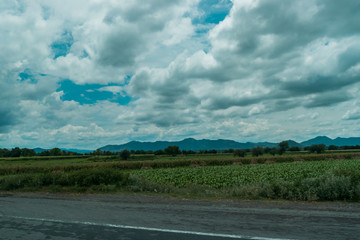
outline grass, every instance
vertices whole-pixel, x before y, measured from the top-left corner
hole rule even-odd
[[[171,192],[182,191],[192,195],[202,195],[223,197],[227,198],[256,199],[276,199],[299,200],[337,200],[360,201],[360,160],[339,160],[337,161],[323,161],[303,162],[283,163],[279,164],[218,166],[166,169],[135,170],[131,172],[131,176],[141,182],[139,191],[144,191]]]
[[[110,167],[118,169],[137,169],[160,168],[189,167],[187,166],[213,166],[239,164],[256,164],[285,162],[308,161],[324,160],[345,159],[351,159],[360,158],[360,153],[339,153],[337,154],[315,154],[293,155],[271,156],[236,158],[229,154],[200,155],[178,156],[174,157],[166,156],[162,156],[155,160],[133,160],[123,161],[115,156],[77,158],[61,157],[46,157],[24,158],[0,159],[0,175],[30,173],[47,172],[55,170],[62,170],[66,171],[83,168],[87,168]]]
[[[37,156],[35,157],[30,157],[8,158],[0,158],[0,167],[11,166],[22,166],[39,165],[43,166],[52,165],[58,165],[74,163],[88,163],[92,162],[89,158],[89,156],[47,156],[43,157],[41,156]]]
[[[307,177],[315,177],[323,174],[328,171],[341,167],[343,169],[349,170],[353,168],[360,167],[360,161],[356,160],[351,161],[339,161],[301,162],[274,164],[266,164],[258,165],[254,164],[248,165],[235,165],[219,166],[197,167],[183,167],[174,169],[168,168],[158,169],[136,170],[131,173],[145,178],[150,181],[158,183],[170,184],[176,187],[184,187],[188,184],[206,185],[211,187],[218,188],[228,187],[257,182],[264,182],[273,181],[277,179],[281,179],[287,181]]]
[[[31,158],[14,161],[7,159],[0,159],[0,190],[11,191],[89,192],[135,192],[169,194],[182,197],[205,197],[249,199],[323,200],[333,200],[360,201],[360,159],[359,153],[341,153],[328,154],[289,154],[282,156],[271,156],[235,158],[230,154],[198,155],[180,156],[175,157],[165,156],[158,157],[154,160],[143,160],[148,158],[144,155],[137,159],[122,161],[115,157],[61,158]]]
[[[128,178],[128,174],[109,168],[104,167],[100,168],[93,168],[89,169],[85,168],[81,169],[74,169],[70,171],[56,170],[49,172],[20,174],[4,176],[0,179],[0,189],[3,190],[30,189],[40,189],[46,187],[52,186],[56,188],[63,187],[74,187],[74,189],[79,189],[102,185],[105,186],[110,185],[114,185],[118,187],[125,184]]]

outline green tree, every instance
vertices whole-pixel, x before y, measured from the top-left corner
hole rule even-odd
[[[156,155],[164,155],[165,154],[163,150],[157,150],[153,153]]]
[[[62,154],[62,153],[61,149],[57,148],[54,148],[50,150],[49,151],[50,156],[61,156]]]
[[[100,156],[104,153],[99,149],[98,149],[94,151],[90,154],[97,156]]]
[[[277,155],[275,154],[278,153],[278,149],[274,147],[275,148],[271,148],[269,152],[269,154],[273,155],[273,156]]]
[[[178,146],[168,146],[168,147],[164,149],[164,152],[168,155],[176,156],[176,155],[181,153]]]
[[[338,146],[334,145],[330,145],[329,147],[328,145],[328,150],[338,150]]]
[[[12,157],[20,157],[21,155],[21,149],[18,147],[16,147],[12,149],[10,155]]]
[[[42,151],[41,153],[38,154],[41,156],[50,156],[50,151],[48,150],[44,150],[46,151]]]
[[[293,152],[300,151],[300,148],[296,146],[292,146],[294,147],[290,147],[288,150]]]
[[[271,149],[270,147],[266,147],[265,146],[264,151],[265,154],[270,153]]]
[[[286,151],[289,147],[288,141],[283,141],[278,144],[279,148],[279,154],[281,155],[286,152]]]
[[[0,157],[10,157],[11,156],[10,152],[11,153],[8,149],[4,148],[2,149],[0,149]]]
[[[130,150],[129,152],[126,148],[125,150],[121,151],[120,156],[122,160],[127,160],[130,156],[131,155]]]
[[[251,152],[253,156],[256,156],[263,155],[264,152],[262,147],[258,146],[259,147],[255,147],[251,149]]]
[[[239,149],[235,149],[233,152],[234,157],[238,156],[239,157],[245,157],[246,152],[243,150]]]
[[[114,154],[112,152],[107,150],[108,151],[103,151],[103,155],[110,156]]]
[[[315,145],[311,145],[309,148],[309,151],[313,153],[315,152],[319,154],[325,151],[326,147],[325,144],[313,144]]]
[[[24,148],[23,150],[22,148],[21,155],[21,156],[26,157],[31,157],[36,155],[35,151],[32,149]]]

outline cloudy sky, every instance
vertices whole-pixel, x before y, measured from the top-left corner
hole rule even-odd
[[[233,139],[241,142],[254,141],[279,141],[287,139],[301,141],[320,135],[332,137],[360,137],[360,0],[296,0],[292,1],[278,0],[146,0],[0,0],[0,147],[55,147],[93,149],[109,144],[120,144],[131,141],[181,140],[188,137],[214,139]]]

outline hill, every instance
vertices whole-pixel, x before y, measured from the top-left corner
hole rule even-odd
[[[260,142],[256,143],[252,142],[241,143],[233,140],[217,139],[219,140],[211,140],[207,139],[197,140],[193,138],[187,138],[180,141],[164,141],[148,142],[132,141],[124,144],[118,145],[108,145],[98,148],[103,151],[119,152],[125,149],[130,150],[143,150],[147,151],[150,150],[154,151],[158,150],[162,150],[169,146],[174,145],[179,146],[180,150],[191,150],[195,151],[204,150],[209,150],[246,149],[250,149],[257,146],[266,147],[277,147],[279,143],[265,142]],[[314,144],[324,144],[327,146],[331,145],[342,146],[351,146],[360,145],[360,137],[340,138],[332,139],[326,136],[319,136],[300,143],[292,140],[287,140],[290,148],[296,146],[300,148],[313,145]],[[60,149],[62,150],[75,152],[80,153],[88,153],[93,151],[91,150],[69,149]],[[48,150],[49,149],[35,148],[35,152],[38,153]]]
[[[143,150],[147,151],[150,150],[154,151],[164,149],[170,145],[174,145],[179,146],[180,150],[191,150],[195,151],[204,150],[211,150],[242,149],[248,149],[252,148],[256,146],[269,147],[276,147],[277,143],[262,142],[258,143],[246,142],[248,143],[241,143],[231,140],[226,140],[222,139],[216,140],[210,140],[206,139],[198,140],[192,138],[188,138],[181,141],[167,141],[145,142],[133,141],[125,144],[119,145],[108,145],[100,148],[100,150],[105,151],[117,152],[121,151],[125,149],[130,150]]]
[[[339,137],[335,139],[332,139],[328,137],[324,136],[319,136],[312,139],[302,142],[301,141],[301,145],[306,146],[310,146],[314,144],[324,144],[327,146],[331,145],[342,146],[351,146],[360,145],[360,138],[358,137],[343,138]]]

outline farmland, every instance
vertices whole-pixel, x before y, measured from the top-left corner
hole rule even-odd
[[[5,191],[81,192],[134,192],[172,195],[170,196],[189,197],[239,199],[276,199],[299,200],[337,200],[360,201],[360,157],[358,152],[341,152],[339,153],[313,154],[285,154],[281,156],[270,156],[237,158],[230,154],[222,154],[181,156],[166,156],[156,157],[152,155],[133,156],[127,161],[122,161],[115,156],[105,157],[84,156],[35,158],[0,159],[0,190]]]
[[[225,196],[229,198],[262,199],[314,200],[360,200],[360,160],[344,160],[340,161],[323,161],[299,162],[272,164],[256,164],[200,167],[169,169],[154,169],[135,171],[134,175],[139,176],[151,183],[158,183],[152,187],[155,192],[157,188],[169,191],[165,186],[170,186],[182,189],[189,189],[198,194],[202,194],[210,196]]]
[[[263,183],[277,181],[297,181],[306,178],[314,178],[325,174],[325,173],[337,170],[350,171],[356,168],[360,174],[360,160],[346,160],[342,161],[326,161],[300,162],[276,164],[267,164],[257,165],[253,164],[247,165],[209,166],[210,167],[185,167],[173,169],[159,169],[137,170],[132,173],[157,183],[170,184],[177,187],[184,187],[188,184],[204,185],[219,189],[224,188],[260,182]]]

